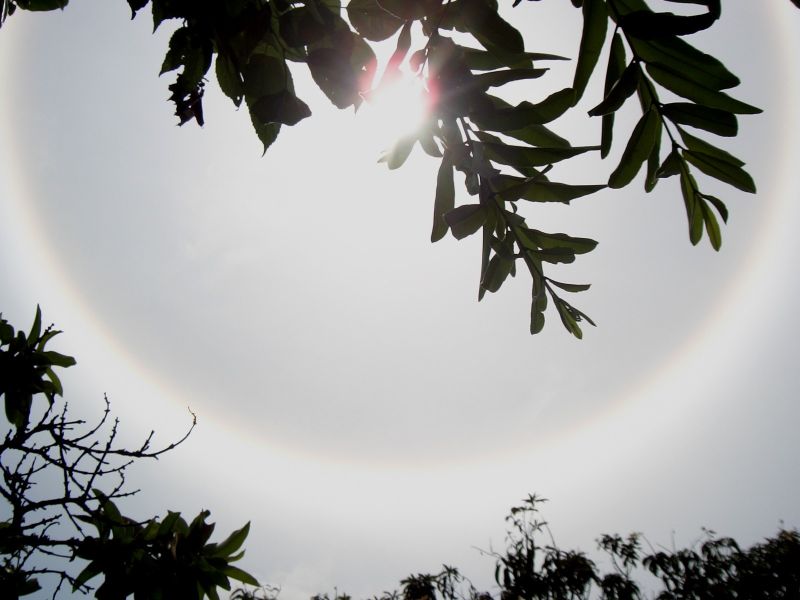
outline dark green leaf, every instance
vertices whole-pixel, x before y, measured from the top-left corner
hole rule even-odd
[[[615,33],[612,39],[604,86],[604,97],[608,95],[621,76],[625,69],[626,59],[626,54],[620,33]],[[601,125],[601,158],[605,158],[610,151],[613,139],[614,113],[603,114]]]
[[[575,237],[562,233],[547,233],[534,229],[527,229],[523,231],[526,237],[540,248],[548,250],[553,249],[563,249],[568,250],[574,254],[584,254],[594,250],[598,242],[592,239]]]
[[[671,103],[663,106],[662,110],[665,117],[677,123],[705,130],[718,135],[729,137],[736,136],[738,129],[738,123],[735,115],[730,112],[689,103]]]
[[[660,40],[643,41],[639,40],[632,40],[634,52],[648,64],[655,64],[681,74],[685,78],[711,89],[719,90],[731,88],[737,86],[740,82],[739,78],[729,71],[722,62],[712,56],[698,50],[681,38],[673,37]]]
[[[679,152],[673,149],[668,155],[655,174],[655,178],[665,178],[679,174],[681,169],[682,159]]]
[[[462,23],[466,28],[487,50],[492,51],[496,49],[514,55],[518,55],[524,52],[524,42],[520,33],[499,15],[496,5],[493,7],[484,0],[461,0],[455,3],[457,10],[462,12]]]
[[[591,116],[595,116],[604,115],[618,110],[624,103],[636,90],[639,84],[640,70],[638,63],[631,62],[615,85],[611,89],[601,103],[587,113]]]
[[[718,212],[722,218],[724,222],[727,222],[728,216],[728,212],[727,208],[723,202],[719,199],[713,196],[705,194],[699,194],[703,200],[710,202]]]
[[[568,203],[574,199],[594,193],[605,188],[605,185],[574,185],[548,181],[538,178],[534,178],[527,180],[509,176],[503,176],[499,180],[500,186],[499,193],[503,200],[511,202],[521,199],[537,202],[553,202]]]
[[[49,367],[45,372],[47,377],[51,383],[53,387],[53,392],[59,396],[63,396],[63,387],[60,380],[54,371]]]
[[[513,69],[504,69],[481,74],[474,76],[471,82],[471,86],[478,89],[485,90],[491,87],[497,87],[513,81],[538,78],[548,71],[548,69],[518,68]]]
[[[549,283],[550,283],[566,291],[575,293],[588,290],[591,286],[591,284],[576,284],[564,283],[556,281],[552,279],[548,279]]]
[[[536,123],[531,123],[519,129],[504,131],[502,133],[508,136],[535,146],[558,148],[570,148],[569,141],[556,134],[544,125]],[[514,107],[499,98],[493,97],[491,98],[494,108],[503,110],[514,109]],[[480,131],[475,131],[480,139],[484,139],[485,132]],[[492,141],[501,141],[497,138],[492,136]]]
[[[744,162],[727,152],[703,140],[688,133],[685,129],[678,127],[679,134],[689,150],[712,156],[722,161],[738,167],[744,166]]]
[[[687,35],[709,28],[718,17],[710,11],[701,15],[683,16],[667,12],[655,12],[648,10],[640,10],[629,13],[620,19],[619,24],[627,35],[645,40],[666,38],[677,35]]]
[[[502,143],[483,142],[482,146],[486,157],[496,162],[512,166],[543,166],[564,160],[589,151],[599,150],[599,146],[545,148],[513,145]]]
[[[516,61],[511,61],[514,63],[509,65],[505,55],[500,57],[493,53],[486,50],[464,47],[462,50],[462,57],[465,63],[470,69],[478,71],[486,71],[498,69],[505,67],[520,68],[531,68],[533,61],[542,60],[569,60],[568,58],[551,54],[534,53],[526,52],[516,55]]]
[[[160,70],[159,75],[163,74],[178,68],[183,63],[184,57],[191,49],[191,45],[188,27],[182,27],[175,30],[170,39],[167,52],[164,59]]]
[[[216,75],[221,91],[233,101],[236,106],[240,105],[244,94],[244,90],[242,78],[238,70],[230,57],[224,54],[218,54],[215,65]]]
[[[216,556],[226,558],[234,554],[243,544],[249,533],[250,523],[248,522],[245,526],[233,532],[223,541],[215,546],[212,556]]]
[[[583,18],[584,22],[575,74],[573,82],[574,96],[573,103],[577,102],[582,96],[597,62],[604,43],[608,25],[608,14],[604,0],[586,0],[583,5]]]
[[[249,102],[251,115],[262,123],[280,123],[288,125],[294,125],[311,115],[309,107],[289,90],[285,90],[280,93],[263,96],[252,103]]]
[[[735,99],[720,91],[713,90],[687,79],[680,74],[654,64],[647,64],[647,71],[655,81],[679,96],[689,99],[698,104],[737,114],[757,114],[762,112],[760,109]]]
[[[538,146],[556,148],[567,148],[571,147],[569,141],[561,137],[545,126],[540,124],[531,124],[522,129],[502,132],[506,135],[534,146]]]
[[[291,75],[284,61],[280,58],[271,54],[263,53],[257,53],[250,57],[242,72],[243,80],[243,90],[249,101],[255,101],[263,97],[279,94],[291,87]],[[265,119],[266,122],[278,120],[276,119]]]
[[[253,576],[241,569],[231,565],[229,565],[224,568],[223,573],[227,576],[248,585],[259,586],[259,582]]]
[[[722,242],[721,234],[719,225],[713,212],[705,202],[701,201],[700,200],[699,205],[701,209],[706,231],[709,237],[709,240],[713,248],[718,251],[720,250]]]
[[[646,164],[646,173],[644,185],[644,188],[647,193],[651,192],[655,187],[658,181],[656,174],[660,166],[660,156],[662,133],[662,127],[658,126],[656,130],[655,139],[652,146],[650,154],[648,156]]]
[[[280,131],[281,125],[280,123],[268,122],[263,122],[253,113],[252,109],[249,109],[252,124],[256,133],[263,145],[263,153],[266,153],[267,150],[277,138]]]
[[[740,167],[706,154],[685,150],[682,155],[691,163],[706,174],[746,192],[752,193],[756,192],[755,184],[750,175]]]
[[[41,334],[41,310],[39,305],[37,305],[34,321],[29,332],[28,337],[28,346],[32,348],[37,344]]]
[[[374,41],[381,41],[387,39],[396,33],[403,24],[403,20],[399,18],[381,6],[377,0],[351,0],[346,7],[348,18],[355,29],[365,38]]]
[[[689,227],[689,233],[690,241],[694,246],[699,242],[702,236],[703,227],[704,223],[699,201],[696,195],[697,187],[696,182],[689,172],[687,168],[681,168],[681,190],[685,205]]]
[[[45,351],[40,354],[52,365],[65,368],[75,365],[76,361],[73,357],[64,355],[58,352],[52,351]]]
[[[73,591],[77,591],[82,586],[86,584],[90,580],[103,572],[103,565],[98,561],[92,561],[80,572],[73,582],[73,586],[72,587]]]
[[[438,171],[434,207],[433,226],[431,236],[431,241],[435,242],[444,237],[448,228],[444,215],[454,209],[455,194],[453,176],[453,168],[450,158],[449,153],[445,152]]]
[[[578,339],[582,339],[582,331],[578,323],[578,316],[570,305],[559,298],[554,298],[555,304],[564,326],[571,333]]]
[[[657,111],[650,109],[643,115],[635,127],[624,151],[619,164],[609,177],[608,186],[612,188],[620,188],[629,184],[637,174],[643,163],[649,156],[655,143],[658,131],[661,125]]]
[[[533,276],[534,281],[531,308],[531,317],[530,330],[531,334],[536,334],[542,331],[545,321],[545,317],[544,313],[547,307],[547,295],[541,282],[537,285],[537,277]]]
[[[489,262],[481,283],[482,288],[490,292],[494,293],[498,291],[510,273],[514,263],[513,259],[496,253]]]
[[[502,132],[520,130],[532,124],[545,124],[561,116],[573,105],[574,95],[572,88],[565,88],[552,94],[542,101],[536,104],[524,101],[514,107],[486,108],[474,111],[469,115],[470,119],[483,129]]]
[[[485,206],[478,204],[461,205],[445,214],[445,220],[449,226],[453,235],[457,239],[462,239],[474,233],[483,226],[486,221],[487,216]]]

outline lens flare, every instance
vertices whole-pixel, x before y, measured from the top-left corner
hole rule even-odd
[[[429,105],[428,94],[421,78],[403,73],[389,79],[385,78],[380,84],[366,96],[366,101],[359,111],[360,130],[371,140],[371,144],[385,149],[401,138],[412,134],[423,125],[429,113]]]

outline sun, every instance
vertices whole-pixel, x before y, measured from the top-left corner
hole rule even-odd
[[[361,132],[369,141],[369,145],[384,150],[390,147],[399,139],[411,134],[422,126],[428,117],[430,111],[427,91],[421,77],[401,72],[390,79],[384,78],[379,85],[365,96],[365,101],[359,109],[357,119]]]

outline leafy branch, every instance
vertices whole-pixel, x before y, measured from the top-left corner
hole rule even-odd
[[[97,598],[147,597],[218,598],[217,588],[231,589],[230,579],[257,586],[254,577],[231,564],[243,556],[240,550],[249,530],[249,523],[219,543],[208,542],[215,526],[207,522],[209,511],[203,511],[189,524],[176,512],[169,512],[165,518],[139,521],[123,515],[116,503],[139,492],[126,489],[126,470],[138,459],[156,459],[184,442],[197,424],[195,415],[187,432],[179,439],[161,448],[152,448],[153,431],[133,450],[116,444],[120,421],[111,419],[108,399],[99,421],[92,425],[68,416],[68,404],[56,402],[63,390],[54,369],[76,364],[73,358],[48,349],[47,344],[58,332],[51,326],[42,330],[41,312],[38,308],[30,332],[16,331],[0,314],[0,392],[9,426],[0,444],[0,493],[7,517],[0,525],[0,597],[17,598],[41,590],[41,577],[55,578],[52,597],[56,597],[65,585],[73,591],[90,591],[89,582],[102,574],[103,580],[95,591]],[[55,568],[42,561],[47,558],[70,564]],[[78,571],[72,566],[76,561],[84,566]]]
[[[593,322],[558,294],[585,291],[589,284],[560,283],[545,273],[545,264],[570,263],[596,246],[595,240],[536,230],[519,214],[518,202],[568,203],[607,188],[618,189],[630,185],[645,165],[645,190],[650,193],[661,179],[677,176],[687,215],[690,242],[697,245],[705,231],[717,251],[723,243],[718,217],[727,222],[728,212],[723,201],[700,190],[696,172],[754,194],[756,186],[739,158],[686,130],[691,128],[727,138],[738,134],[737,115],[759,114],[760,110],[725,93],[740,81],[717,59],[693,47],[684,38],[713,26],[721,15],[721,0],[662,0],[691,6],[685,16],[651,9],[644,0],[570,0],[581,11],[582,27],[571,86],[547,94],[538,102],[508,103],[502,96],[508,85],[544,81],[549,70],[539,65],[566,57],[527,50],[521,33],[501,16],[497,0],[352,0],[343,6],[338,0],[233,0],[194,3],[184,0],[127,0],[134,17],[149,4],[155,30],[166,20],[177,20],[160,73],[177,73],[169,88],[179,122],[204,122],[203,94],[212,65],[220,88],[237,107],[244,103],[265,151],[274,143],[282,127],[294,125],[311,115],[310,107],[296,95],[290,62],[305,66],[318,86],[337,108],[356,107],[406,67],[422,81],[430,111],[424,126],[399,140],[381,159],[391,170],[402,166],[417,144],[429,155],[439,160],[431,239],[436,242],[450,232],[459,240],[481,230],[483,240],[478,296],[498,291],[521,259],[532,279],[531,333],[541,332],[548,301],[554,305],[566,330],[581,338],[581,321]],[[642,113],[627,140],[620,160],[604,183],[568,183],[549,179],[554,166],[590,152],[607,158],[613,144],[616,112],[636,93]],[[603,97],[588,114],[601,119],[599,145],[574,147],[548,125],[578,106],[607,46],[608,52]],[[17,9],[50,10],[66,6],[67,0],[2,0],[3,19]],[[373,84],[379,68],[373,46],[396,37],[395,49],[377,85]],[[453,171],[463,173],[465,192],[477,200],[457,206]],[[661,101],[662,92],[677,99]]]

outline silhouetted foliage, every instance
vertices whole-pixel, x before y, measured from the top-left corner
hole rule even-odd
[[[642,551],[643,537],[638,533],[624,538],[618,535],[602,535],[597,544],[608,558],[610,570],[600,568],[582,552],[560,550],[552,539],[547,524],[539,518],[540,497],[530,496],[520,506],[512,508],[507,518],[509,527],[505,552],[488,552],[496,561],[494,578],[497,586],[496,590],[480,592],[453,567],[444,566],[439,573],[412,575],[401,581],[401,589],[375,596],[375,600],[573,600],[593,598],[605,600],[638,600],[648,598],[663,600],[787,600],[800,598],[800,533],[796,530],[781,530],[773,537],[744,550],[732,538],[718,538],[712,531],[705,531],[706,540],[693,548]],[[324,593],[311,600],[351,600],[349,595],[336,593],[333,598]]]
[[[29,333],[15,330],[0,314],[0,391],[9,427],[0,445],[0,495],[3,499],[0,526],[0,598],[13,599],[40,591],[43,577],[51,580],[54,599],[62,590],[89,592],[95,584],[95,596],[102,599],[138,598],[218,598],[217,588],[230,589],[230,579],[257,585],[256,579],[231,564],[242,556],[241,547],[249,531],[249,523],[220,542],[209,542],[215,525],[207,522],[209,511],[202,511],[189,523],[177,512],[169,511],[165,517],[140,521],[121,514],[116,502],[137,492],[126,489],[126,469],[139,459],[156,458],[181,444],[194,429],[195,420],[183,438],[155,451],[151,446],[153,431],[137,449],[117,446],[118,420],[111,421],[108,399],[102,416],[94,426],[70,417],[67,403],[58,400],[64,391],[54,368],[74,365],[76,360],[45,347],[59,332],[50,327],[43,329],[39,308]]]
[[[338,0],[127,0],[134,17],[150,3],[154,28],[169,20],[177,21],[160,73],[179,71],[169,89],[179,122],[204,122],[202,98],[212,65],[220,88],[237,107],[244,103],[265,150],[274,143],[283,125],[292,126],[311,115],[311,108],[296,94],[289,62],[304,63],[321,91],[339,108],[356,107],[373,91],[399,75],[402,67],[422,81],[430,112],[423,127],[397,141],[382,159],[392,169],[400,167],[417,144],[428,154],[440,160],[434,203],[432,242],[451,232],[458,240],[481,231],[483,242],[478,297],[496,291],[522,265],[532,278],[530,333],[542,331],[548,304],[554,306],[565,329],[582,338],[581,322],[594,322],[561,296],[563,292],[581,292],[590,285],[558,282],[545,273],[549,264],[570,263],[596,246],[595,240],[535,229],[520,213],[520,202],[564,204],[607,188],[628,187],[644,167],[644,189],[650,193],[662,179],[676,177],[686,210],[690,242],[697,245],[704,233],[717,251],[722,241],[719,220],[727,221],[728,212],[723,200],[702,191],[696,176],[698,172],[752,194],[756,188],[742,161],[708,140],[708,135],[727,137],[738,135],[738,115],[762,111],[725,93],[740,81],[723,63],[687,42],[685,37],[710,28],[721,17],[722,0],[660,0],[689,5],[688,15],[650,9],[645,0],[571,0],[583,19],[571,86],[560,90],[534,89],[527,95],[544,99],[512,105],[499,95],[509,83],[542,79],[549,69],[536,66],[566,57],[526,50],[522,34],[499,14],[498,0],[352,0],[343,4]],[[605,182],[581,182],[550,179],[558,164],[591,152],[608,157],[616,131],[615,113],[635,95],[642,114],[625,143],[621,158]],[[547,126],[558,118],[584,109],[578,106],[607,46],[603,93],[588,114],[601,120],[598,144],[575,147]],[[2,0],[1,23],[18,8],[39,11],[66,7],[68,0]],[[395,37],[397,46],[377,84],[374,44]],[[462,172],[469,201],[456,207],[454,171]],[[512,0],[516,10],[533,10],[533,4]]]

